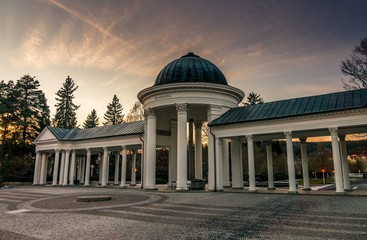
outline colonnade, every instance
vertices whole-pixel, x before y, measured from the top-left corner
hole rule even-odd
[[[169,183],[176,182],[176,190],[181,191],[188,190],[187,183],[188,179],[203,179],[202,166],[202,134],[201,130],[203,122],[190,119],[188,119],[188,104],[176,104],[177,120],[170,120],[170,131],[171,133],[169,155]],[[145,149],[146,157],[145,174],[146,178],[145,185],[145,189],[153,190],[157,189],[155,183],[156,151],[156,136],[157,120],[156,111],[150,108],[146,110],[146,151]],[[195,139],[195,147],[193,145]]]
[[[89,187],[90,183],[91,173],[96,171],[97,166],[91,166],[92,150],[90,147],[85,149],[56,149],[52,151],[36,151],[36,157],[33,184],[36,185],[46,185],[48,164],[52,155],[54,156],[52,176],[52,186],[63,185],[74,185],[75,180],[79,180],[79,183]],[[100,173],[99,182],[102,186],[106,186],[109,182],[109,166],[111,153],[114,153],[115,158],[114,160],[115,168],[113,185],[118,185],[123,188],[127,187],[126,181],[127,155],[128,148],[125,144],[119,151],[110,151],[108,147],[103,147],[103,158],[100,158],[96,160],[100,162],[99,167]],[[136,173],[135,173],[137,157],[137,150],[129,150],[132,152],[131,185],[136,186]],[[120,164],[120,158],[121,160],[121,167]]]
[[[345,139],[345,135],[338,135],[338,128],[330,128],[329,130],[331,138],[334,169],[334,175],[337,193],[343,193],[351,190],[347,157],[347,152]],[[232,188],[237,189],[243,188],[243,173],[241,150],[242,142],[237,138],[231,138],[231,158]],[[228,160],[223,153],[223,149],[228,149],[228,147],[222,148],[223,140],[226,138],[216,138],[216,176],[216,190],[222,191],[227,178],[227,168]],[[283,133],[286,141],[286,149],[289,186],[289,193],[298,193],[296,182],[293,145],[292,136],[292,132],[288,131]],[[253,142],[254,135],[245,135],[246,139],[248,154],[248,159],[249,191],[256,192],[255,171],[254,151]],[[309,176],[306,137],[299,138],[301,149],[301,154],[303,182],[303,190],[311,190]],[[268,190],[274,190],[273,162],[271,141],[267,141],[266,144],[267,162],[268,176]]]

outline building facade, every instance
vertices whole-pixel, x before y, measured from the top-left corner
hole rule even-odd
[[[91,161],[92,155],[98,156],[99,182],[102,186],[108,185],[108,175],[111,158],[113,155],[115,167],[114,184],[126,187],[127,153],[132,155],[131,185],[135,184],[135,167],[137,155],[141,158],[141,187],[148,190],[156,190],[156,148],[165,147],[169,149],[168,183],[176,183],[176,191],[188,191],[188,180],[203,179],[202,142],[202,125],[208,122],[208,168],[207,191],[222,191],[224,187],[243,188],[243,174],[242,145],[247,143],[248,161],[249,191],[256,191],[254,152],[254,141],[266,141],[268,180],[268,189],[274,189],[271,141],[276,140],[285,140],[287,148],[287,163],[290,193],[297,193],[293,146],[295,140],[300,141],[301,145],[303,180],[305,191],[310,189],[307,153],[307,137],[330,136],[332,141],[335,183],[337,193],[343,193],[351,190],[345,140],[346,134],[367,133],[367,89],[340,92],[239,107],[245,95],[241,90],[229,85],[223,73],[211,62],[192,53],[188,53],[165,66],[158,75],[154,85],[140,91],[137,95],[145,110],[145,121],[111,126],[98,127],[91,129],[63,129],[47,127],[35,141],[36,149],[36,161],[34,179],[34,184],[45,184],[49,161],[53,163],[52,172],[53,180],[51,185],[73,185],[76,179],[85,185],[90,185]]]

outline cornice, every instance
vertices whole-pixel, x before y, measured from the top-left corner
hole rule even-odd
[[[244,95],[245,95],[243,91],[237,88],[227,85],[223,85],[207,83],[173,83],[175,84],[159,85],[146,88],[139,92],[137,96],[140,102],[144,102],[147,97],[158,94],[162,94],[168,92],[182,92],[194,90],[195,91],[201,90],[202,91],[207,91],[223,93],[233,96],[237,98],[238,102],[242,101]]]

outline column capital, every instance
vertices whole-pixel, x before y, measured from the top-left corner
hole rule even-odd
[[[144,110],[144,115],[145,119],[152,118],[156,118],[156,112],[153,108],[149,108]]]
[[[329,128],[329,131],[331,135],[337,135],[338,133],[338,128],[336,127],[334,128]]]
[[[70,149],[64,149],[65,152],[70,152],[72,150]]]
[[[55,154],[56,153],[60,153],[61,150],[59,149],[54,149]]]
[[[253,140],[253,136],[251,135],[246,135],[246,139],[249,140]]]
[[[307,139],[307,137],[300,137],[299,139],[301,143],[306,143]]]
[[[292,138],[292,131],[285,131],[284,134],[288,139],[288,137]]]
[[[178,113],[186,113],[188,111],[187,104],[183,103],[185,104],[176,104],[176,109]]]
[[[106,146],[104,146],[103,149],[104,151],[108,151],[108,147]]]

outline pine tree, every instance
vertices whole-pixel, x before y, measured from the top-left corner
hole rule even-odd
[[[93,109],[89,115],[88,115],[86,120],[85,120],[83,124],[83,128],[93,128],[99,125],[99,119],[98,117],[95,109]]]
[[[107,105],[107,110],[105,114],[104,115],[104,119],[107,121],[102,124],[106,125],[114,125],[119,124],[124,122],[123,119],[124,115],[122,113],[123,108],[119,101],[119,100],[116,95],[113,96],[112,102]]]
[[[75,86],[74,80],[68,76],[63,84],[63,87],[55,94],[57,95],[56,100],[57,102],[55,106],[57,108],[56,113],[53,120],[53,125],[56,127],[71,129],[76,127],[77,125],[76,112],[80,106],[75,105],[73,102],[74,97],[73,93],[77,90],[78,86]]]
[[[21,139],[23,144],[30,144],[39,134],[45,126],[49,125],[49,108],[47,104],[47,100],[43,92],[39,88],[40,85],[38,80],[33,77],[29,75],[25,75],[18,80],[15,86],[15,91],[17,91],[17,102],[19,106],[18,119],[18,124],[21,128]]]
[[[248,96],[247,97],[247,102],[243,104],[247,106],[251,105],[260,104],[264,103],[264,101],[262,97],[258,94],[254,92],[250,92]]]

